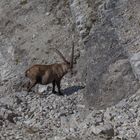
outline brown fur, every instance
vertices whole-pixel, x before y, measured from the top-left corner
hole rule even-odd
[[[30,79],[31,83],[29,81],[28,86],[28,91],[29,91],[37,84],[48,85],[46,84],[52,83],[53,87],[52,92],[55,93],[56,93],[55,89],[55,85],[57,85],[58,90],[59,94],[63,95],[62,94],[61,92],[60,88],[61,89],[60,85],[62,77],[70,71],[73,67],[73,58],[72,59],[71,57],[71,62],[68,62],[60,52],[56,49],[52,48],[52,50],[53,50],[58,54],[59,54],[61,58],[62,58],[64,62],[62,63],[57,63],[49,65],[34,65],[28,69],[26,70],[25,75],[27,77]],[[74,52],[74,45],[72,48],[72,53],[75,53]],[[73,57],[73,55],[74,54],[70,55]]]

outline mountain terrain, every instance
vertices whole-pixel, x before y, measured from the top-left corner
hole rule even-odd
[[[140,25],[140,0],[60,0],[1,0],[0,3],[0,140],[140,140],[140,87],[139,83],[140,77]],[[35,64],[49,64],[62,62],[58,55],[48,48],[57,48],[69,61],[71,56],[71,49],[74,42],[74,73],[72,76],[68,73],[61,81],[62,91],[65,96],[60,96],[51,92],[52,88],[52,84],[46,85],[36,85],[31,92],[27,92],[24,86],[28,80],[25,76],[25,71],[31,66]]]

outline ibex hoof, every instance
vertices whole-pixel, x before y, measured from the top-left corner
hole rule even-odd
[[[59,95],[63,96],[64,94],[61,92],[59,92]]]
[[[52,93],[56,94],[57,92],[56,91],[52,91]]]

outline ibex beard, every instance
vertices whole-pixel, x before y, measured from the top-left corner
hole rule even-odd
[[[53,50],[58,54],[59,54],[61,58],[62,58],[64,62],[62,63],[58,63],[47,65],[34,65],[25,71],[25,76],[29,78],[30,79],[30,83],[29,81],[27,88],[28,92],[32,90],[31,89],[37,84],[39,84],[46,85],[52,83],[53,86],[52,91],[54,93],[56,93],[55,88],[55,86],[57,86],[59,95],[63,95],[63,93],[61,91],[61,81],[64,75],[68,73],[68,72],[72,72],[73,64],[74,47],[74,44],[72,48],[71,58],[71,62],[68,62],[60,52],[56,49],[52,48],[52,50]]]

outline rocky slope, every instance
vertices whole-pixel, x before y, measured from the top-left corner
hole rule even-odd
[[[0,3],[0,140],[79,140],[105,140],[109,139],[116,140],[139,140],[140,136],[140,112],[139,67],[139,39],[140,35],[139,30],[140,23],[139,0],[133,0],[131,1],[125,0],[66,0],[62,1],[56,0],[1,0]],[[38,85],[28,94],[22,86],[27,80],[24,76],[24,71],[30,66],[37,63],[46,64],[58,62],[60,58],[55,54],[47,49],[53,47],[57,48],[62,51],[69,60],[72,42],[74,42],[75,48],[75,55],[77,62],[75,68],[78,72],[72,77],[68,74],[62,79],[62,87],[64,96],[59,96],[51,93],[51,85],[45,86]]]

